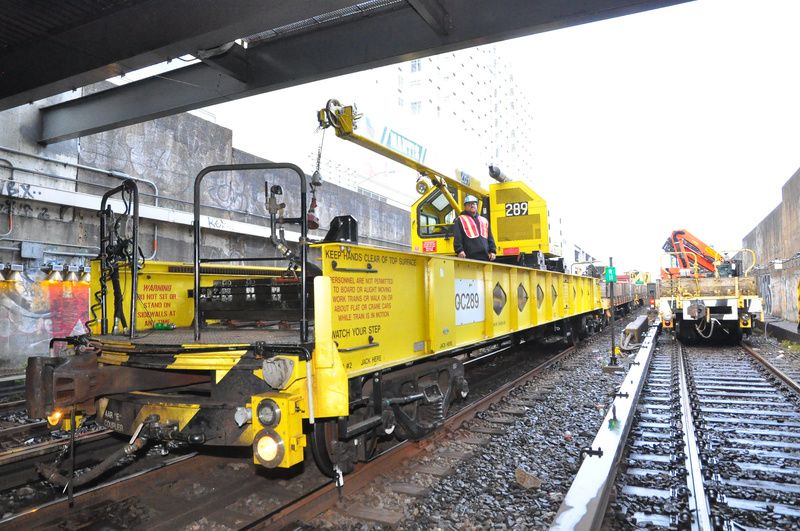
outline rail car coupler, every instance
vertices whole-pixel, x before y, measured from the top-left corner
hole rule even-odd
[[[192,444],[203,444],[207,441],[204,433],[189,433],[183,432],[178,429],[178,423],[170,420],[163,422],[159,422],[156,415],[152,415],[156,417],[156,421],[146,422],[146,428],[142,430],[149,439],[160,441],[174,441]]]

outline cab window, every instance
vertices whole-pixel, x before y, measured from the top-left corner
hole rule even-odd
[[[442,192],[438,190],[435,190],[417,206],[418,233],[420,237],[443,237],[452,235],[452,225],[458,213],[451,206]],[[456,190],[450,186],[449,190],[452,195],[456,197]]]

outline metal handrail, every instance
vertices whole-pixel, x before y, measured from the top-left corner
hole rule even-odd
[[[200,188],[203,180],[207,174],[214,172],[230,171],[271,170],[279,169],[294,171],[299,177],[301,186],[300,199],[301,214],[299,218],[301,228],[300,243],[301,277],[301,317],[300,328],[301,342],[304,344],[308,343],[308,332],[307,303],[306,297],[307,289],[306,267],[307,257],[308,227],[306,214],[307,206],[307,185],[305,173],[296,165],[289,163],[251,163],[247,164],[216,165],[207,167],[200,171],[195,179],[193,212],[194,216],[194,313],[194,340],[200,340],[200,306],[199,302],[200,286],[200,263],[202,259],[200,255],[201,228],[200,223]]]

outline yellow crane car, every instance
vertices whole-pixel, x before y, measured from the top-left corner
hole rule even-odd
[[[138,192],[134,180],[106,193],[101,204],[100,257],[93,265],[92,335],[62,338],[73,349],[71,355],[28,358],[26,388],[28,409],[35,418],[75,411],[77,415],[96,415],[97,422],[130,440],[125,451],[134,454],[148,444],[207,446],[251,446],[255,463],[266,468],[291,468],[305,461],[309,451],[322,473],[335,477],[374,455],[379,441],[391,438],[419,440],[441,427],[453,403],[468,396],[470,381],[464,366],[470,359],[535,339],[560,336],[573,343],[602,325],[601,295],[597,278],[519,266],[519,258],[547,252],[546,211],[545,202],[522,183],[498,182],[485,192],[472,178],[450,179],[422,165],[416,166],[430,185],[414,208],[415,244],[421,252],[391,250],[359,244],[355,219],[346,215],[337,216],[322,242],[310,240],[306,174],[294,164],[261,162],[206,167],[194,179],[194,261],[186,263],[142,262],[138,250]],[[210,172],[252,171],[263,177],[270,226],[264,226],[264,257],[204,257],[203,234],[214,229],[203,222],[201,203],[204,179]],[[503,254],[512,264],[463,259],[453,256],[450,224],[464,194],[483,196]],[[352,134],[354,110],[329,102],[319,118],[343,136],[411,166],[414,162]],[[282,186],[266,186],[272,170],[296,176],[294,215],[278,215],[285,207]],[[290,250],[282,225],[299,225],[299,245]],[[121,192],[126,211],[118,215],[105,206],[108,197]],[[224,261],[272,261],[273,267],[246,267]],[[114,467],[115,456],[97,466]],[[119,230],[130,222],[132,237]],[[60,476],[54,469],[46,474],[49,480]],[[507,212],[508,204],[517,204],[518,211]]]

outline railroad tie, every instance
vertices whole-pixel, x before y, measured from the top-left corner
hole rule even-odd
[[[472,451],[454,450],[445,450],[440,452],[436,452],[435,455],[437,457],[442,457],[454,459],[461,461],[467,458],[472,457],[473,453]]]
[[[505,406],[507,407],[502,407],[497,410],[498,413],[514,416],[522,417],[527,415],[527,409],[520,407],[515,407]]]
[[[419,485],[408,483],[395,482],[386,484],[386,489],[391,492],[399,494],[402,494],[414,497],[422,497],[428,495],[428,489]]]
[[[411,468],[411,471],[422,474],[431,475],[437,477],[447,477],[453,473],[453,468],[450,466],[434,465],[427,463],[421,463]]]
[[[474,427],[470,427],[469,431],[476,433],[479,433],[491,435],[506,435],[507,431],[504,429],[496,427],[482,426],[476,426]]]
[[[491,437],[479,437],[471,436],[458,440],[462,443],[474,446],[485,446],[491,442]]]
[[[533,401],[540,401],[545,400],[552,396],[552,391],[547,392],[539,391],[535,391],[533,392],[524,394],[520,396],[520,400]]]
[[[383,508],[375,508],[369,507],[359,504],[355,504],[338,509],[338,512],[343,515],[361,521],[369,521],[387,525],[396,525],[405,518],[404,512],[398,511],[394,511]]]
[[[531,400],[533,399],[510,399],[506,402],[511,406],[532,407],[537,406],[542,399]]]
[[[487,418],[480,419],[484,421],[493,424],[498,424],[507,426],[511,426],[516,424],[516,420],[512,418],[504,417],[487,417]]]

